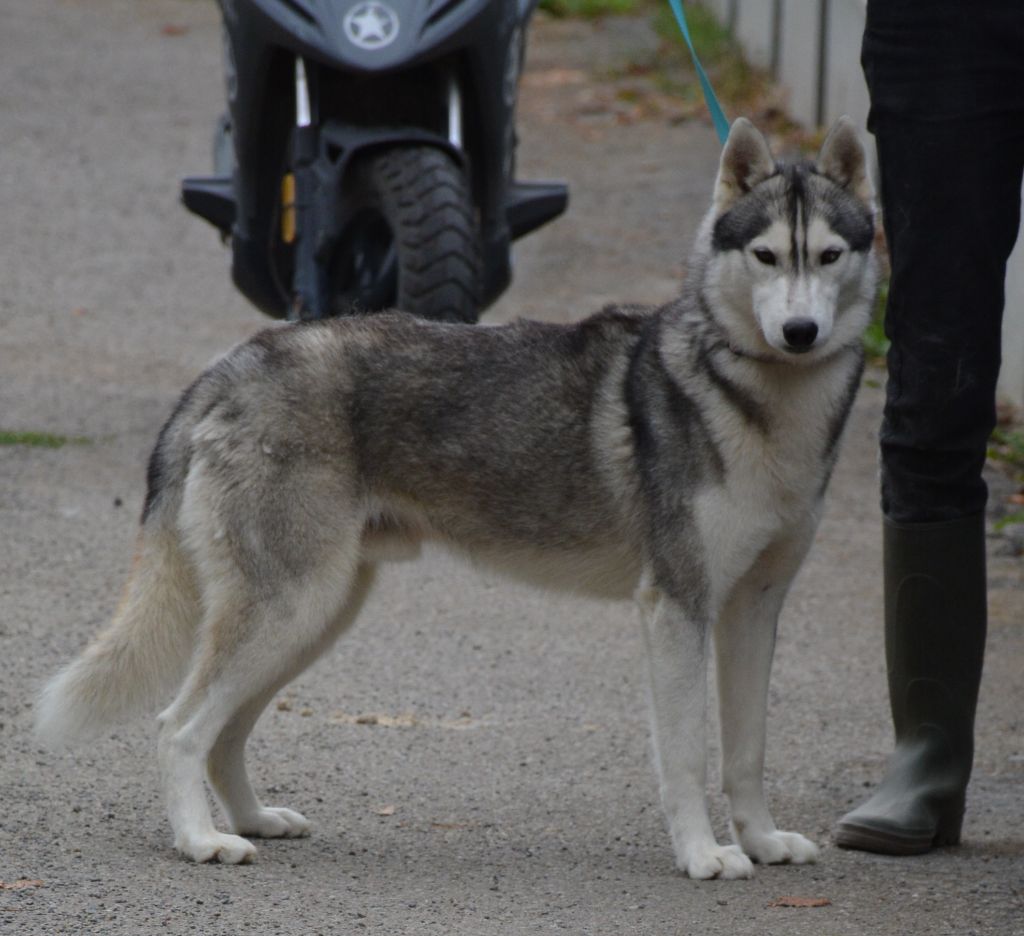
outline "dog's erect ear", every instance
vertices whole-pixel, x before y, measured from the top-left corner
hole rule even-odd
[[[836,122],[824,141],[817,160],[818,171],[853,194],[868,206],[873,208],[874,198],[874,190],[868,171],[866,153],[854,123],[849,117],[843,116]]]
[[[776,165],[764,136],[750,121],[744,118],[738,118],[733,123],[721,157],[714,197],[715,210],[720,214],[727,210],[738,198],[775,173]]]

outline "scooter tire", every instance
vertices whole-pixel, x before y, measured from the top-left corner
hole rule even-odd
[[[363,181],[392,230],[397,258],[396,308],[431,320],[476,323],[481,310],[482,284],[482,265],[479,230],[466,175],[449,154],[433,146],[413,145],[382,149],[366,156]]]

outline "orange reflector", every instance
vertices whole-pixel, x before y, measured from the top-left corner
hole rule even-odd
[[[293,173],[286,173],[282,179],[281,192],[281,237],[285,243],[290,244],[294,242],[296,235],[295,212],[295,181]]]

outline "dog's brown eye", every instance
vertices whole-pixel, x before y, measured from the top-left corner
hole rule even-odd
[[[763,248],[756,248],[753,252],[756,259],[763,264],[770,266],[776,265],[776,255],[769,249],[761,247]]]
[[[837,248],[829,248],[822,252],[820,259],[821,265],[828,265],[836,262],[842,254],[841,250]]]

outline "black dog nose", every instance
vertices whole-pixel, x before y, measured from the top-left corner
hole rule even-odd
[[[802,351],[810,349],[814,342],[818,333],[818,324],[811,318],[795,318],[786,322],[783,326],[783,335],[787,343],[793,350]]]

